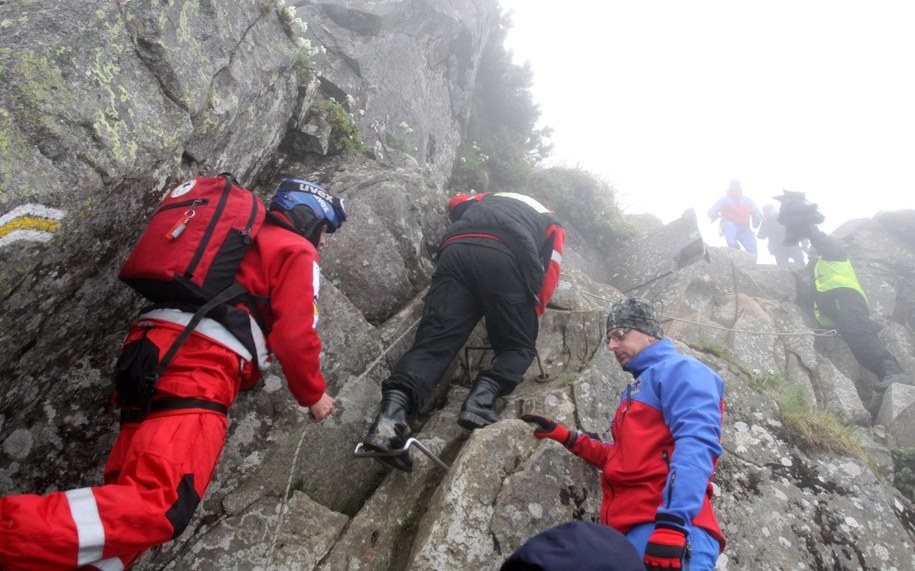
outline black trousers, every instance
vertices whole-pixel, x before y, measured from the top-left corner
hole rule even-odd
[[[835,322],[837,331],[846,343],[859,364],[878,377],[879,381],[883,381],[888,375],[903,374],[901,366],[879,339],[876,333],[877,327],[870,318],[867,304],[859,292],[850,288],[837,288],[824,292],[816,292],[815,301],[820,312]]]
[[[424,310],[413,345],[400,359],[389,377],[382,384],[382,390],[400,390],[410,395],[413,410],[420,410],[428,403],[451,363],[466,342],[479,320],[484,317],[489,341],[495,355],[489,367],[477,375],[494,380],[501,387],[500,396],[512,393],[535,357],[539,323],[535,310],[535,301],[524,283],[516,262],[510,253],[498,249],[458,240],[441,250],[430,288],[424,300]]]

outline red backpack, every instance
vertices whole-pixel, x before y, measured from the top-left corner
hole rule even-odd
[[[152,302],[201,306],[235,284],[235,275],[242,259],[264,221],[266,209],[258,196],[238,185],[229,173],[215,177],[197,177],[176,187],[164,197],[117,276]]]
[[[174,188],[163,198],[118,274],[121,280],[158,306],[174,307],[195,313],[188,325],[162,358],[153,370],[148,369],[141,375],[127,372],[130,358],[123,353],[114,376],[121,404],[131,406],[147,405],[158,378],[165,370],[179,348],[203,318],[209,316],[223,323],[229,330],[237,335],[240,311],[243,323],[249,322],[243,310],[233,306],[232,302],[247,301],[248,291],[236,281],[236,274],[243,258],[264,221],[266,209],[258,196],[238,184],[228,172],[215,177],[197,177]],[[240,341],[247,345],[245,335],[240,335]],[[249,347],[254,355],[257,349]]]

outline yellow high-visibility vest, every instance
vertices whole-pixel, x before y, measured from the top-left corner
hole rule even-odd
[[[855,272],[849,260],[839,261],[833,261],[819,258],[816,263],[814,268],[815,286],[818,292],[824,292],[838,288],[850,288],[859,292],[868,304],[868,299],[859,282]],[[835,325],[834,321],[820,313],[819,309],[814,301],[814,311],[816,319],[824,326],[831,326]]]

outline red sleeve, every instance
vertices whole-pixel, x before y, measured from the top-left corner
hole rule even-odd
[[[274,276],[274,285],[270,298],[270,307],[273,318],[272,328],[268,340],[271,350],[280,362],[291,393],[300,405],[309,406],[317,402],[326,391],[326,383],[320,368],[321,341],[315,328],[318,319],[317,296],[319,289],[320,272],[317,252],[312,248],[296,251],[285,259],[279,269],[279,274]]]
[[[452,222],[460,218],[463,213],[464,209],[474,202],[478,202],[488,195],[488,193],[480,193],[476,194],[458,194],[450,199],[447,206],[447,211],[449,218]]]
[[[575,442],[570,448],[571,452],[593,466],[603,468],[613,449],[613,444],[603,442],[599,440],[593,439],[584,433],[579,433],[578,437]]]
[[[543,284],[538,295],[540,302],[536,310],[538,316],[543,314],[548,303],[552,296],[559,281],[563,251],[565,234],[564,229],[557,224],[552,224],[547,231],[545,246],[550,249],[549,256],[549,260]]]

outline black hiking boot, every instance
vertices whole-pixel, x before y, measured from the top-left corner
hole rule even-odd
[[[495,410],[495,400],[499,396],[501,387],[492,379],[485,377],[479,377],[464,402],[458,418],[458,424],[464,428],[472,430],[484,427],[502,420]]]
[[[393,453],[389,456],[379,456],[374,458],[385,466],[406,472],[411,472],[413,464],[408,450],[398,453],[394,452],[404,447],[407,439],[405,434],[407,430],[406,415],[409,408],[410,400],[409,395],[401,391],[395,390],[382,392],[382,399],[379,412],[364,438],[363,443],[364,448],[374,452]]]
[[[894,384],[911,385],[912,383],[905,373],[900,371],[895,373],[889,373],[880,381],[874,385],[871,399],[866,408],[872,417],[872,423],[876,422],[876,419],[882,406],[885,392],[890,386]]]

